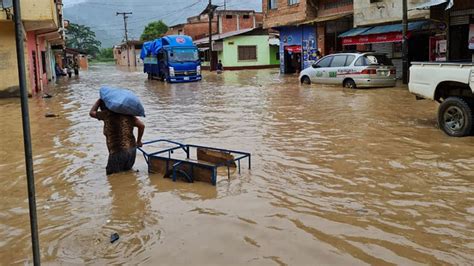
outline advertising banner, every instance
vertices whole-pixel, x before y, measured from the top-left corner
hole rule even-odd
[[[469,42],[468,46],[470,50],[471,49],[474,50],[474,24],[470,24],[469,39],[468,38]]]

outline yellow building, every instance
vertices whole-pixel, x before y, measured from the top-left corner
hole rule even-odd
[[[27,80],[29,92],[33,94],[40,92],[48,82],[56,78],[54,72],[54,67],[55,59],[51,47],[55,45],[60,45],[64,44],[64,40],[62,10],[62,0],[21,0],[21,9],[24,34],[24,38],[26,71],[28,75]],[[11,5],[6,4],[12,1],[0,1],[0,97],[10,97],[19,95],[19,86],[17,66],[15,35],[13,19],[13,9]]]

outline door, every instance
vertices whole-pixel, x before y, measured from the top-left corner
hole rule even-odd
[[[312,80],[317,83],[327,83],[330,81],[329,78],[329,67],[334,56],[327,56],[318,61],[315,65],[315,76]]]
[[[218,53],[215,51],[213,51],[212,54],[212,62],[211,60],[210,65],[211,71],[215,71],[217,69],[218,59]]]
[[[347,55],[335,55],[332,61],[331,62],[328,72],[329,79],[328,83],[333,84],[342,84],[344,78],[344,74],[346,69],[345,65],[347,57]]]

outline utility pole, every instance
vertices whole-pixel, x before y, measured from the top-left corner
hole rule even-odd
[[[226,10],[226,2],[228,1],[224,0],[224,10]]]
[[[209,63],[210,71],[214,70],[212,68],[213,49],[212,44],[212,23],[213,15],[212,0],[209,0],[208,8],[209,26]]]
[[[116,16],[121,15],[123,16],[124,24],[125,38],[126,42],[127,54],[128,67],[130,67],[130,59],[128,43],[128,36],[127,23],[127,19],[130,17],[126,15],[132,15],[132,12],[116,12]]]
[[[402,41],[402,76],[403,84],[408,84],[408,73],[409,75],[408,66],[408,35],[407,37],[408,29],[408,19],[407,0],[402,0],[402,13],[403,11],[402,20],[402,36],[403,34]]]
[[[35,187],[32,152],[32,145],[30,127],[27,86],[26,79],[26,67],[24,53],[24,36],[23,27],[21,19],[21,15],[20,0],[13,0],[14,19],[16,43],[17,60],[19,85],[20,89],[21,103],[23,134],[25,158],[28,193],[30,224],[33,258],[33,262],[35,266],[40,266],[39,236],[38,232],[35,191]]]

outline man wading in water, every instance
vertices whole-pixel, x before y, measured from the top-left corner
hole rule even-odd
[[[144,133],[145,125],[137,117],[128,115],[118,114],[107,109],[103,101],[100,98],[93,106],[90,111],[90,116],[104,122],[104,134],[106,137],[107,146],[109,151],[109,155],[106,170],[106,174],[108,175],[132,169],[135,162],[137,147],[142,147],[142,137]],[[138,137],[136,141],[133,132],[134,127],[138,127]]]

